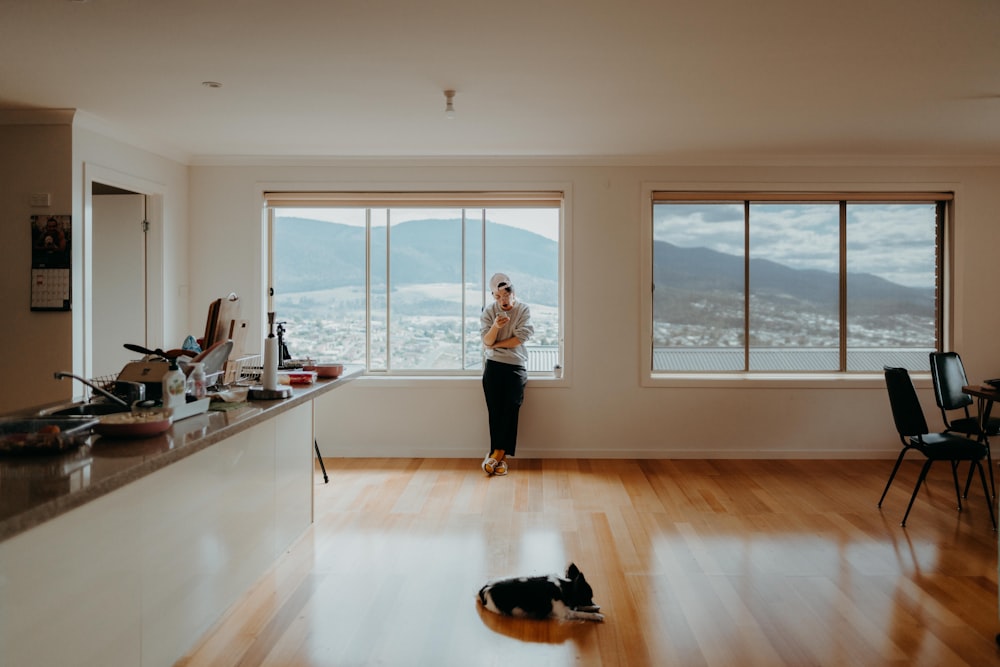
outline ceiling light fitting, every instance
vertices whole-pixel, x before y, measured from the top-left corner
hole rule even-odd
[[[445,114],[446,118],[451,119],[455,118],[455,111],[453,102],[456,90],[445,90],[444,93],[446,100]]]
[[[203,80],[202,85],[209,88],[221,88],[222,84],[218,82],[212,81],[204,81]]]

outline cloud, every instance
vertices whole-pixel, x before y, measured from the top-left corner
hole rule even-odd
[[[916,287],[933,287],[935,280],[935,205],[926,203],[886,204],[852,204],[847,205],[847,254],[849,271],[874,274],[896,283]],[[797,269],[814,269],[836,273],[839,269],[839,206],[835,203],[782,203],[753,203],[750,207],[750,254],[752,258],[767,259]],[[737,256],[744,254],[744,217],[742,203],[694,204],[679,203],[654,205],[654,238],[683,247],[702,247]]]

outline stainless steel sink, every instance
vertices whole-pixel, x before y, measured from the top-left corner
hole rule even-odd
[[[42,412],[43,415],[56,417],[61,416],[97,416],[129,411],[130,408],[118,404],[108,403],[80,403],[69,406],[61,407],[48,410]]]

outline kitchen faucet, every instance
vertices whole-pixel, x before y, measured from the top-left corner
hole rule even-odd
[[[67,377],[75,379],[114,402],[119,404],[127,408],[131,408],[128,402],[81,377],[72,373],[58,371],[54,373],[54,378],[58,380]]]

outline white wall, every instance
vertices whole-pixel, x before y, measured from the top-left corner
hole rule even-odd
[[[78,125],[72,111],[45,111],[7,112],[0,114],[0,177],[5,185],[0,191],[0,268],[3,277],[0,304],[4,320],[0,332],[0,414],[65,399],[84,393],[79,383],[53,380],[55,370],[70,370],[86,376],[84,320],[88,305],[84,299],[84,286],[89,278],[84,269],[90,230],[87,207],[90,174],[101,173],[103,182],[157,193],[159,224],[157,245],[153,250],[158,276],[157,323],[152,339],[180,343],[189,328],[187,292],[188,268],[188,170],[185,165],[130,146]],[[71,312],[30,312],[30,216],[34,214],[68,214],[73,216],[73,300]],[[32,193],[51,193],[50,207],[32,207],[29,200]]]
[[[685,167],[568,165],[504,161],[361,162],[306,166],[196,166],[191,168],[191,224],[200,242],[191,246],[192,294],[190,320],[196,323],[210,300],[236,290],[253,331],[263,332],[261,192],[266,189],[473,189],[510,186],[551,188],[555,184],[569,192],[566,368],[564,382],[531,381],[522,412],[518,456],[663,457],[849,457],[894,456],[899,451],[881,375],[840,380],[737,380],[676,383],[653,387],[641,385],[640,361],[641,301],[642,191],[645,183],[667,188],[842,190],[857,189],[955,189],[955,324],[950,347],[961,352],[973,381],[1000,375],[1000,347],[994,341],[1000,322],[991,266],[1000,235],[996,222],[1000,204],[1000,167],[866,167]],[[357,380],[317,407],[316,433],[327,456],[482,456],[488,444],[485,409],[479,379],[369,379]],[[931,424],[939,423],[927,380],[919,382]]]
[[[51,112],[44,114],[3,118],[7,124],[0,124],[0,240],[0,308],[3,320],[0,334],[0,412],[20,406],[39,403],[51,396],[54,382],[33,383],[43,367],[50,381],[54,370],[69,368],[72,362],[71,313],[30,311],[30,283],[31,249],[30,216],[35,215],[60,215],[73,213],[71,158],[72,112]],[[49,193],[50,206],[31,206],[32,193]],[[69,396],[70,386],[56,388]]]
[[[148,240],[149,305],[154,314],[149,323],[150,346],[168,348],[180,346],[192,326],[188,319],[189,303],[189,241],[190,237],[187,166],[117,141],[85,127],[76,126],[74,130],[73,162],[74,178],[74,192],[78,197],[86,236],[92,232],[89,191],[91,182],[97,181],[151,196],[147,214],[151,227]]]

